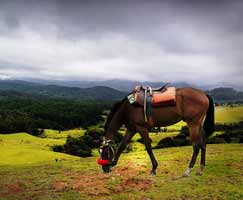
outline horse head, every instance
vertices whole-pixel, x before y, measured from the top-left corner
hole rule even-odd
[[[103,172],[108,173],[113,165],[113,160],[115,153],[115,145],[113,141],[111,140],[106,140],[104,137],[103,140],[99,150],[100,158],[97,160],[98,164],[102,166],[102,168]]]

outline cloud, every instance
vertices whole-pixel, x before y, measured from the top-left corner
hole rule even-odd
[[[71,79],[112,79],[117,78],[137,80],[170,81],[187,81],[195,83],[206,83],[212,84],[221,82],[243,84],[242,77],[242,58],[241,54],[243,43],[243,28],[242,12],[243,4],[239,1],[205,1],[196,3],[192,1],[135,1],[131,2],[97,1],[50,1],[46,2],[34,1],[28,1],[24,4],[19,0],[0,4],[0,73],[13,77],[22,77],[26,76],[40,78]]]

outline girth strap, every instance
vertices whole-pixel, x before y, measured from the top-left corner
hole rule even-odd
[[[147,88],[144,93],[144,114],[145,122],[147,123],[148,122],[147,115]]]

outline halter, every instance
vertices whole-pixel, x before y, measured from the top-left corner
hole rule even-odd
[[[102,166],[111,164],[109,162],[109,161],[113,162],[114,155],[115,153],[115,146],[113,141],[112,140],[108,140],[104,139],[103,140],[102,144],[99,150],[99,153],[102,154],[102,148],[104,147],[108,147],[108,158],[107,160],[103,160],[100,156],[100,158],[98,158],[97,163]],[[110,150],[112,151],[113,157],[111,160],[110,157],[111,159],[111,154]]]

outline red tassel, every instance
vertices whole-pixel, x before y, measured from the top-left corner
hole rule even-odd
[[[100,165],[107,165],[109,161],[107,160],[102,160],[100,157],[98,160],[97,158],[97,163]]]

